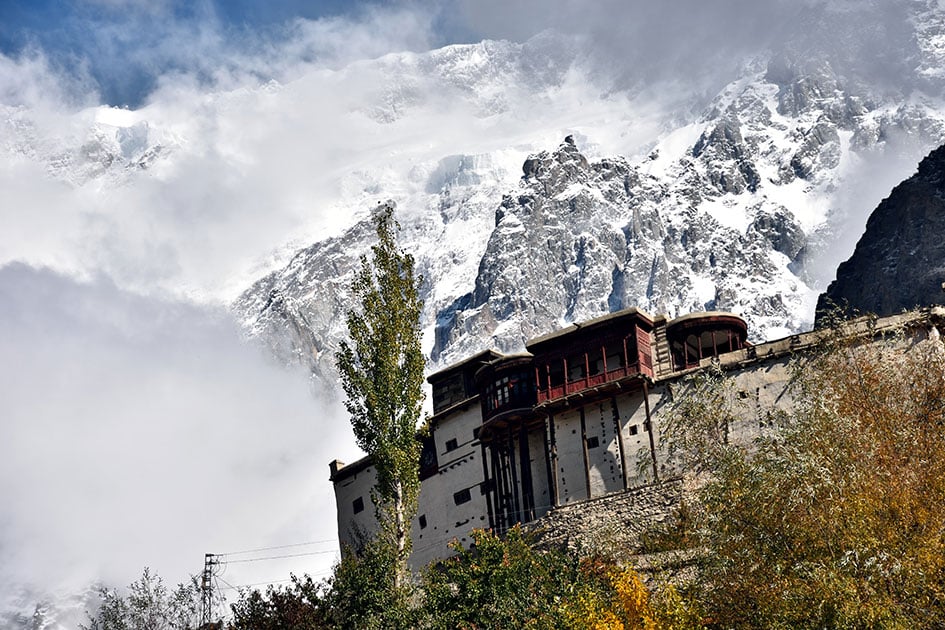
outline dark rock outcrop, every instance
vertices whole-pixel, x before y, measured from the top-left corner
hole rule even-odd
[[[836,279],[818,299],[818,323],[835,304],[848,312],[854,311],[887,315],[917,306],[942,303],[945,299],[942,286],[945,281],[945,145],[929,154],[920,164],[917,173],[894,188],[890,195],[871,214],[864,233],[850,258],[839,266]]]

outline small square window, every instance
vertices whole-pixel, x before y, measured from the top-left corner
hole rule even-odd
[[[595,448],[599,447],[599,440],[597,436],[592,436],[594,437],[588,437],[587,440],[587,447],[590,448]]]
[[[639,430],[639,429],[638,425],[634,424],[629,427],[629,434],[632,435],[637,435]]]
[[[358,514],[364,510],[364,503],[362,497],[359,497],[353,501],[352,505],[354,514]]]
[[[447,441],[445,445],[446,451],[449,452],[457,449],[458,445],[457,440],[454,438]]]
[[[456,505],[460,505],[467,502],[471,501],[471,495],[468,488],[455,493],[454,494],[454,501]]]
[[[425,529],[427,526],[427,521],[425,515],[420,515],[418,520],[420,529]]]

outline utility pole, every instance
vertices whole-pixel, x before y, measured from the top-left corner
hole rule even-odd
[[[213,598],[213,585],[212,580],[213,576],[213,568],[219,564],[218,556],[214,554],[208,553],[205,556],[205,563],[202,575],[201,583],[202,605],[201,628],[209,627],[212,622]]]

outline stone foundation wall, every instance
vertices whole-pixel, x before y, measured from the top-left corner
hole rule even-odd
[[[665,520],[679,503],[682,497],[683,485],[679,478],[555,508],[539,519],[527,525],[526,530],[534,535],[538,545],[543,547],[562,546],[604,551],[615,548],[630,549],[637,547],[642,533],[652,526]]]

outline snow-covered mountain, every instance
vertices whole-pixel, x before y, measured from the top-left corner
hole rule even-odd
[[[26,108],[0,105],[0,146],[4,153],[41,164],[52,178],[62,180],[74,186],[92,185],[103,189],[124,184],[136,172],[147,169],[174,149],[178,141],[173,135],[152,129],[147,120],[134,112],[119,109],[101,108],[90,109],[77,116],[67,128],[48,129],[37,123],[35,113]]]
[[[0,229],[0,266],[15,261],[81,278],[100,275],[128,294],[183,296],[203,304],[229,303],[251,336],[270,347],[282,361],[301,365],[333,390],[332,351],[343,334],[350,279],[373,236],[369,218],[373,206],[388,199],[396,202],[402,245],[416,256],[423,282],[425,345],[431,371],[489,346],[513,352],[533,335],[629,305],[674,315],[707,308],[733,310],[748,318],[754,340],[810,327],[817,298],[862,233],[867,213],[932,150],[945,142],[945,10],[938,0],[807,0],[788,4],[800,19],[746,35],[747,44],[718,52],[705,46],[720,39],[697,31],[740,22],[734,13],[686,32],[654,51],[643,50],[614,23],[617,43],[547,32],[524,42],[486,41],[418,53],[398,53],[336,67],[303,61],[274,77],[225,76],[210,88],[196,80],[166,81],[139,111],[100,107],[51,111],[28,105],[0,105],[0,218],[12,217],[17,205],[27,209]],[[87,600],[27,591],[8,598],[15,613],[0,617],[0,626],[53,627],[66,609],[79,620]],[[884,216],[883,226],[897,226],[896,212]],[[118,323],[134,331],[131,317]]]
[[[511,352],[535,334],[628,305],[673,315],[701,309],[730,309],[748,318],[755,340],[810,327],[816,299],[861,232],[867,212],[933,147],[945,140],[945,13],[936,0],[833,2],[805,4],[799,22],[782,33],[774,28],[766,46],[723,64],[708,50],[702,67],[662,78],[628,64],[615,73],[605,72],[600,50],[579,37],[546,32],[523,43],[487,41],[418,53],[396,53],[333,70],[314,70],[287,83],[273,82],[205,95],[184,117],[178,104],[155,103],[135,112],[99,107],[80,112],[64,125],[47,125],[30,109],[5,106],[0,113],[0,142],[8,157],[37,165],[80,192],[84,233],[53,244],[37,263],[104,270],[130,289],[153,286],[206,300],[228,299],[250,333],[272,347],[283,361],[301,363],[320,377],[331,374],[332,350],[342,333],[349,278],[373,236],[367,218],[378,201],[396,201],[404,245],[416,255],[424,280],[426,343],[431,370],[489,346]],[[143,246],[115,254],[105,224]],[[218,225],[244,218],[258,226],[214,232]],[[140,204],[149,204],[151,214],[122,222]],[[310,175],[305,185],[288,191],[282,184]],[[326,106],[318,97],[328,89],[339,95]],[[310,116],[295,102],[323,108]],[[267,219],[251,213],[265,207]]]
[[[862,25],[877,15],[851,5],[834,5],[812,15],[805,35],[745,60],[740,73],[693,115],[673,115],[641,155],[589,156],[607,143],[579,132],[522,160],[519,181],[509,184],[509,154],[452,155],[414,168],[415,187],[390,196],[398,203],[402,245],[416,256],[424,279],[426,342],[431,370],[488,347],[514,352],[531,336],[630,305],[671,315],[706,309],[730,310],[745,316],[756,341],[811,327],[817,295],[826,284],[850,239],[859,200],[876,203],[861,191],[893,173],[945,140],[945,107],[942,102],[943,13],[936,3],[913,2],[909,5],[912,48],[887,61],[897,74],[875,71],[874,60],[860,57],[868,38],[884,35],[881,23],[864,32]],[[332,351],[343,329],[351,274],[372,240],[366,218],[340,235],[300,250],[288,264],[257,282],[233,304],[253,335],[266,341],[284,360],[302,362],[319,375],[331,375]],[[452,77],[457,68],[505,69],[523,67],[520,48],[479,45],[432,52],[412,62],[428,76]],[[455,81],[477,84],[477,94],[493,94],[477,81],[459,73]]]

